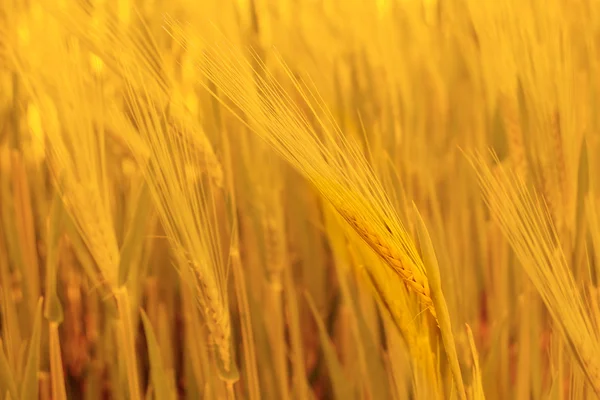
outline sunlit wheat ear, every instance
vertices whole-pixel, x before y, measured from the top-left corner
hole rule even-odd
[[[140,70],[144,66],[134,64],[124,67],[127,81],[126,104],[142,139],[149,150],[149,158],[139,160],[155,202],[160,218],[177,257],[177,267],[187,275],[194,277],[192,284],[199,304],[206,318],[211,340],[215,346],[217,363],[223,380],[237,380],[237,370],[232,356],[231,337],[231,327],[226,284],[226,263],[223,257],[218,228],[220,221],[216,214],[212,185],[204,183],[197,174],[197,170],[205,170],[209,161],[181,132],[189,128],[184,125],[171,125],[166,115],[156,107],[149,97],[152,88],[135,91],[136,87],[152,86],[153,82],[144,82]]]
[[[394,248],[389,245],[386,240],[375,232],[370,230],[368,224],[361,223],[354,214],[348,213],[340,206],[338,210],[342,216],[358,234],[402,279],[410,290],[416,293],[422,303],[431,313],[435,318],[436,315],[428,284],[420,275],[415,275],[406,257]]]
[[[562,250],[556,230],[546,204],[542,202],[537,194],[532,192],[518,176],[510,170],[498,164],[495,170],[491,170],[482,156],[478,155],[470,158],[477,171],[485,200],[523,267],[544,301],[556,324],[565,336],[576,360],[582,368],[595,391],[600,395],[600,360],[597,356],[600,352],[600,336],[592,320],[589,307],[582,297]]]
[[[308,118],[285,90],[257,59],[260,71],[255,71],[250,62],[217,34],[215,40],[210,42],[195,38],[194,43],[201,43],[204,52],[197,62],[199,71],[204,78],[213,82],[218,89],[237,107],[239,119],[267,142],[312,183],[360,236],[398,275],[406,284],[407,288],[418,296],[424,306],[435,316],[435,311],[430,295],[425,269],[412,240],[405,229],[376,176],[360,149],[346,138],[317,94],[306,85],[293,78],[293,73],[281,62],[281,67],[316,122],[316,127]],[[172,19],[166,18],[166,29],[176,41],[185,47],[189,43],[183,29]]]

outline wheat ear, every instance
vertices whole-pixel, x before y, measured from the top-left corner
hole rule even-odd
[[[368,225],[363,223],[355,216],[343,210],[339,210],[342,216],[358,234],[386,263],[390,267],[399,275],[408,288],[414,292],[418,297],[423,305],[428,309],[434,318],[437,318],[432,298],[431,298],[429,286],[426,279],[419,278],[414,272],[416,268],[411,268],[408,261],[396,250],[394,246],[389,245],[386,239],[370,229]]]
[[[197,268],[194,268],[195,275],[198,283],[196,287],[197,294],[197,298],[204,313],[211,339],[214,343],[217,353],[223,365],[224,372],[231,373],[231,366],[232,356],[230,348],[231,332],[231,323],[228,310],[224,306],[215,282],[210,282],[211,280],[201,274]]]

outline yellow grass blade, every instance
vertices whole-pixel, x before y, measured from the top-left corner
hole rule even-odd
[[[316,320],[320,338],[327,365],[330,371],[333,391],[335,399],[351,399],[355,398],[355,389],[353,386],[344,375],[343,370],[337,357],[335,349],[331,343],[327,331],[327,329],[313,301],[307,292],[306,298],[314,318]]]
[[[2,343],[0,343],[0,384],[3,392],[5,392],[15,399],[18,397],[17,392],[17,387],[15,379],[14,374],[10,367],[7,359],[5,353],[4,347]]]
[[[41,351],[40,346],[41,342],[42,314],[43,299],[41,297],[37,304],[32,333],[28,345],[27,360],[24,369],[22,378],[20,381],[20,399],[23,400],[38,398],[39,389],[38,378],[38,374],[40,370],[40,355]]]
[[[429,279],[433,302],[437,310],[438,322],[445,351],[448,357],[454,379],[460,398],[466,399],[466,395],[458,358],[450,317],[442,289],[441,280],[437,260],[434,249],[425,224],[415,205],[414,209],[417,221],[417,227],[422,248],[424,263],[427,269],[428,281]]]
[[[152,325],[145,312],[141,309],[140,314],[146,337],[151,366],[150,367],[151,378],[154,396],[157,399],[164,399],[166,400],[175,398],[170,388],[169,387],[160,353],[160,349]]]

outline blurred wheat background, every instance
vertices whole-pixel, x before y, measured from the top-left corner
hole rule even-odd
[[[586,399],[600,396],[600,159],[600,0],[3,0],[0,5],[0,393],[1,399],[377,399]]]

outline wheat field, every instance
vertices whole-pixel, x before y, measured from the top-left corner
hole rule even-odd
[[[115,399],[299,399],[590,399],[600,397],[600,175],[600,112],[600,0],[2,0],[0,8],[0,399]]]

